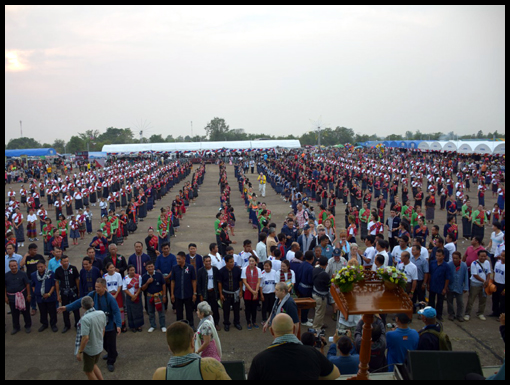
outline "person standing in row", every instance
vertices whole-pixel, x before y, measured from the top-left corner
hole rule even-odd
[[[55,274],[55,281],[57,296],[57,302],[65,306],[73,302],[80,297],[79,286],[80,276],[78,270],[75,266],[70,265],[69,258],[67,255],[63,255],[61,259],[61,266],[56,269]],[[67,312],[63,314],[64,322],[64,328],[62,332],[64,335],[71,327],[70,318],[70,314]],[[78,309],[74,313],[75,322],[74,324],[75,328],[80,320],[80,314]]]
[[[197,289],[196,284],[196,273],[192,265],[186,264],[186,254],[182,251],[177,254],[177,265],[172,268],[171,279],[171,297],[172,303],[175,303],[177,318],[178,321],[184,319],[184,306],[186,306],[186,318],[189,324],[192,328],[194,327],[193,310],[193,304],[196,300]]]
[[[151,333],[156,329],[155,312],[158,311],[159,317],[159,321],[162,332],[166,334],[166,324],[164,304],[167,303],[167,293],[165,280],[162,274],[155,271],[154,263],[150,261],[146,263],[147,273],[142,278],[142,291],[146,292],[149,299],[148,310],[149,308],[149,318],[151,326],[147,332]]]
[[[203,262],[204,266],[198,270],[197,277],[197,292],[201,303],[202,302],[206,301],[211,308],[213,320],[217,331],[221,330],[219,323],[219,309],[218,305],[219,293],[218,283],[219,277],[219,269],[211,264],[211,257],[208,255],[203,257]]]
[[[40,261],[37,265],[37,271],[32,274],[32,287],[33,287],[40,313],[40,320],[41,326],[38,331],[41,332],[48,328],[48,314],[50,319],[50,325],[53,332],[58,332],[57,321],[57,296],[55,290],[55,282],[54,273],[47,268],[44,262]]]
[[[223,320],[225,332],[228,332],[230,328],[230,309],[232,305],[234,315],[234,325],[238,330],[242,330],[242,326],[240,324],[240,290],[243,283],[241,278],[242,270],[237,266],[235,266],[233,255],[227,255],[225,258],[225,266],[219,270],[219,276],[218,287],[221,300],[223,304]]]
[[[22,314],[24,319],[26,333],[30,333],[32,324],[29,308],[30,308],[31,296],[30,280],[28,278],[25,272],[19,270],[18,263],[14,260],[10,260],[9,265],[10,271],[5,274],[5,302],[11,309],[13,328],[11,335],[14,335],[20,331],[20,314]]]

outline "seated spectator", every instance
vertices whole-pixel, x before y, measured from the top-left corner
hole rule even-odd
[[[248,377],[248,380],[269,380],[273,381],[284,380],[333,380],[340,376],[338,369],[317,350],[309,346],[305,346],[297,338],[294,334],[295,325],[291,317],[286,314],[279,314],[275,316],[270,328],[271,333],[275,338],[272,345],[267,349],[260,353],[253,359]],[[292,371],[287,369],[292,367]]]
[[[410,319],[406,314],[402,313],[396,316],[396,320],[397,328],[386,334],[386,338],[388,351],[387,356],[389,367],[389,371],[393,372],[393,364],[403,364],[407,357],[407,350],[416,350],[418,346],[419,336],[417,331],[409,328]]]
[[[167,367],[162,367],[157,369],[153,376],[153,380],[231,380],[222,364],[215,359],[210,357],[201,358],[198,354],[195,354],[194,332],[190,326],[183,322],[177,321],[172,324],[168,329],[166,335],[169,348],[173,355],[170,359]]]
[[[347,331],[347,336],[338,336],[337,332],[333,337],[333,344],[331,344],[330,348],[327,355],[328,360],[332,362],[339,370],[342,375],[352,374],[356,374],[358,372],[359,360],[359,355],[357,354],[351,355],[351,351],[353,350],[353,345],[350,336],[351,336],[350,331]],[[337,346],[341,356],[336,357],[337,351]]]

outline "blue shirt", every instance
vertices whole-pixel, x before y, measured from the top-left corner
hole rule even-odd
[[[192,281],[196,280],[196,276],[195,269],[190,264],[186,264],[181,268],[178,264],[172,268],[172,273],[171,280],[175,282],[174,294],[175,298],[184,299],[192,297],[194,293],[192,283]]]
[[[417,260],[412,255],[410,261],[417,267],[418,277],[418,281],[420,281],[424,280],[424,277],[425,273],[429,273],[429,264],[425,258],[420,255]]]
[[[313,285],[313,272],[314,268],[311,264],[306,261],[304,261],[299,271],[299,284],[297,288],[299,292],[304,296],[311,297],[312,293]]]
[[[20,264],[23,258],[21,255],[17,254],[14,253],[11,259],[8,255],[7,253],[5,256],[5,273],[7,273],[11,271],[9,267],[9,262],[13,260],[15,260],[16,261],[18,265],[18,269],[20,269]]]
[[[467,266],[465,262],[461,262],[460,268],[458,272],[452,260],[451,262],[448,263],[448,267],[450,268],[450,281],[448,286],[450,291],[459,294],[463,294],[464,291],[469,291],[468,281],[469,279]]]
[[[105,329],[107,332],[110,331],[116,330],[116,327],[122,327],[121,313],[116,300],[110,293],[106,292],[103,296],[99,296],[96,291],[92,291],[85,295],[91,297],[94,301],[94,308],[97,310],[103,311],[107,317],[108,324]],[[66,311],[71,312],[77,310],[81,308],[81,299],[79,299],[74,302],[66,306]]]
[[[82,298],[88,293],[95,290],[95,284],[97,279],[102,277],[101,271],[96,267],[92,266],[92,268],[89,272],[84,269],[80,270],[80,293]]]
[[[34,293],[37,303],[41,303],[56,302],[57,298],[56,290],[54,290],[51,296],[47,299],[43,299],[41,292],[42,283],[37,279],[38,271],[35,271],[31,277],[32,283],[31,285],[34,289]],[[50,277],[44,281],[45,286],[44,288],[46,294],[50,292],[51,288],[56,285],[55,284],[54,272],[50,272]]]
[[[48,269],[53,272],[55,272],[57,268],[61,266],[61,260],[59,260],[57,261],[55,257],[51,259],[48,264]]]
[[[165,285],[165,280],[162,274],[156,271],[152,277],[153,278],[153,282],[149,284],[145,292],[149,294],[155,294],[163,291],[163,285]],[[142,278],[142,281],[141,286],[144,286],[147,282],[149,280],[150,276],[149,274],[145,274]],[[164,296],[167,293],[163,293]]]
[[[333,248],[331,245],[327,244],[326,247],[321,247],[321,255],[327,257],[328,259],[328,260],[333,257]]]
[[[387,354],[388,365],[390,365],[389,370],[391,373],[393,370],[393,364],[404,363],[407,358],[407,350],[417,350],[419,339],[419,335],[417,331],[409,328],[405,329],[398,328],[394,331],[388,332],[386,336],[388,353]]]
[[[429,262],[436,260],[436,252],[438,248],[436,247],[435,246],[432,250],[432,251],[429,258]],[[448,249],[444,248],[443,247],[444,255],[444,260],[445,262],[449,262],[450,260],[450,253]]]
[[[430,291],[437,293],[442,293],[445,285],[446,280],[450,280],[450,269],[445,261],[439,266],[436,259],[430,263]]]
[[[145,266],[147,262],[151,261],[151,259],[147,254],[144,253],[140,256],[141,260],[141,270],[140,272],[138,267],[137,260],[137,256],[138,255],[134,254],[130,256],[128,261],[128,265],[133,265],[135,268],[135,273],[141,275],[141,276],[146,275],[147,271]]]
[[[170,274],[173,267],[173,266],[177,265],[176,256],[172,254],[170,254],[166,257],[162,254],[158,256],[156,261],[155,266],[156,271],[160,271],[163,274]]]
[[[337,350],[336,344],[332,343],[327,354],[328,360],[334,364],[339,370],[342,375],[353,374],[358,374],[359,364],[359,355],[355,354],[356,355],[351,355],[347,357],[341,356],[336,356]]]

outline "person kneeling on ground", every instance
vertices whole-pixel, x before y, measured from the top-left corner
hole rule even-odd
[[[178,321],[170,325],[166,332],[168,346],[173,355],[170,359],[167,367],[162,367],[157,369],[153,376],[153,380],[231,380],[222,364],[215,359],[210,357],[202,358],[193,352],[195,351],[194,334],[193,330],[188,324]]]

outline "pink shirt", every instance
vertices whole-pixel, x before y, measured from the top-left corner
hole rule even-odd
[[[476,249],[473,248],[473,246],[469,246],[466,251],[467,258],[466,261],[468,268],[470,268],[471,264],[478,259],[478,251],[480,250],[484,250],[486,249],[482,246]]]

